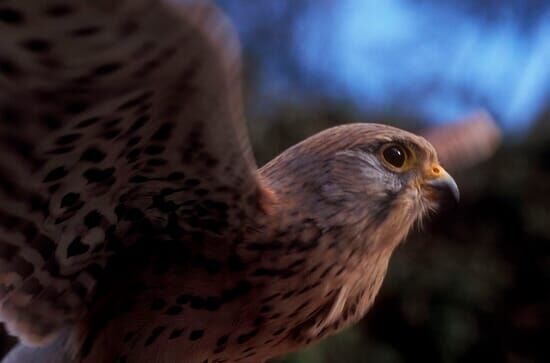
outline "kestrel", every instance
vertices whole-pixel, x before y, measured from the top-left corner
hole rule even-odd
[[[392,127],[375,124],[351,124],[326,130],[289,149],[257,171],[244,125],[241,101],[239,47],[231,27],[218,10],[207,1],[147,0],[122,1],[4,0],[0,2],[0,314],[8,330],[23,341],[3,362],[262,362],[330,335],[360,319],[372,304],[385,275],[390,255],[414,224],[449,197],[458,198],[457,185],[439,163],[434,149],[425,139]]]

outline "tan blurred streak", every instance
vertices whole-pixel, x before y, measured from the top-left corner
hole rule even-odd
[[[441,162],[447,169],[456,170],[467,168],[484,161],[491,157],[495,152],[501,143],[502,135],[501,130],[487,111],[478,111],[453,124],[436,127],[425,130],[422,135],[432,143],[437,150]]]

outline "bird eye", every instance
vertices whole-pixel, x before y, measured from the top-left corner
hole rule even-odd
[[[404,147],[398,144],[388,144],[382,148],[381,153],[382,158],[384,162],[385,162],[394,168],[401,169],[407,164],[408,154]]]

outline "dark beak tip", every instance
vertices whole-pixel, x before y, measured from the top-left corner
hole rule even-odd
[[[460,202],[460,192],[458,188],[454,188],[452,192],[454,199],[457,204]]]
[[[460,195],[458,189],[452,189],[454,190],[449,190],[446,195],[442,198],[442,203],[446,203],[449,207],[455,208],[459,205],[460,199]]]
[[[448,176],[428,182],[429,184],[439,195],[440,204],[448,206],[456,207],[460,200],[460,192],[458,186],[452,177]]]

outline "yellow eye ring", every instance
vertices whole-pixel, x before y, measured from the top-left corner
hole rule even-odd
[[[380,158],[384,163],[388,167],[392,170],[397,171],[404,171],[409,169],[411,162],[412,154],[410,150],[404,146],[400,144],[396,143],[388,143],[383,146],[380,150]]]

